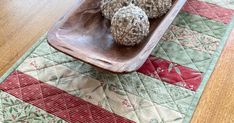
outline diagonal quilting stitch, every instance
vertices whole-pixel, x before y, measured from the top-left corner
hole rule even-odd
[[[97,79],[96,77],[95,79],[102,81],[100,82],[105,82],[102,86],[102,87],[104,91],[103,91],[109,102],[109,100],[111,100],[108,95],[106,91],[109,86],[109,88],[111,87],[115,93],[120,93],[119,91],[117,92],[114,88],[120,89],[124,91],[121,91],[122,94],[121,95],[125,97],[126,98],[128,98],[124,100],[127,102],[130,102],[129,107],[132,107],[135,111],[135,109],[132,103],[131,102],[129,97],[124,89],[123,85],[121,84],[117,75],[111,74],[99,74],[101,75],[97,75],[102,78]],[[139,117],[137,117],[137,120],[140,121]],[[138,115],[136,114],[138,113],[134,112],[135,115]],[[108,86],[104,87],[106,83],[106,85]],[[115,112],[113,108],[112,110],[114,112]],[[111,80],[115,79],[114,80],[114,81]],[[112,108],[112,105],[110,105],[111,106]],[[116,85],[117,83],[117,87]],[[110,104],[110,102],[108,103]],[[112,85],[113,84],[115,85]]]
[[[195,14],[202,16],[204,16],[211,19],[222,22],[227,24],[228,23],[231,21],[232,17],[233,14],[234,16],[234,11],[230,9],[226,9],[213,4],[208,3],[200,1],[194,0],[188,0],[186,3],[184,9],[183,7],[183,11],[184,11]]]
[[[22,122],[22,120],[28,120],[26,121],[33,120],[33,118],[40,118],[43,114],[43,119],[40,120],[48,121],[51,120],[46,118],[50,118],[45,116],[46,114],[43,110],[39,110],[37,109],[36,111],[32,111],[30,110],[34,107],[33,106],[20,100],[13,96],[5,92],[1,92],[1,106],[3,106],[4,112],[4,120],[2,119],[1,121],[8,121],[13,118],[15,117],[18,122]],[[18,114],[17,117],[12,114],[13,112],[17,113],[21,112],[22,114]],[[14,111],[11,112],[11,114],[8,114],[10,108],[11,111],[13,107]],[[3,83],[1,83],[1,89],[4,85],[8,85]],[[19,95],[20,93],[16,94],[12,94],[19,97]],[[7,92],[10,92],[12,90],[7,90]],[[11,78],[12,74],[8,77]],[[63,121],[60,119],[57,120],[59,121]],[[52,119],[55,121],[57,121],[56,119]],[[14,73],[19,73],[15,71]],[[32,108],[29,110],[30,106]],[[35,114],[37,115],[34,116],[34,114]],[[50,119],[52,116],[51,114]],[[35,102],[31,103],[34,104],[34,103]],[[13,80],[12,82],[14,82]],[[20,111],[22,110],[22,112]],[[55,116],[54,118],[56,118]],[[9,84],[9,81],[8,82]],[[33,116],[32,114],[33,113]]]
[[[185,24],[187,25],[186,22]],[[175,25],[176,25],[176,24],[175,23]]]
[[[173,101],[176,105],[178,109],[179,109],[181,113],[186,113],[182,111],[181,112],[180,108],[179,108],[177,103],[175,102],[177,101],[173,99],[172,96],[168,91],[168,89],[167,92],[170,96]],[[167,88],[167,84],[163,82],[161,78],[159,77],[160,80],[163,84],[166,89],[167,89]],[[158,74],[159,74],[157,70],[156,72]],[[181,79],[182,79],[182,78],[181,77]],[[172,86],[172,85],[171,84],[171,86]],[[188,91],[188,90],[187,89],[187,91]]]
[[[180,45],[180,43],[173,42],[179,46],[177,52],[172,50],[173,51],[167,50],[165,49],[168,47],[164,46],[164,48],[162,45],[168,42],[165,42],[161,41],[164,43],[160,44],[159,44],[161,48],[166,54],[166,55],[169,59],[171,62],[178,63],[182,65],[192,64],[194,66],[190,68],[192,68],[196,70],[199,70],[195,64],[193,63],[191,59],[185,51],[183,47],[183,46]],[[183,58],[184,56],[183,63],[177,62],[176,62],[174,57],[167,55],[170,53],[168,52],[173,53],[180,53],[178,54],[184,53],[184,55]],[[181,59],[183,57],[180,57],[180,61]],[[174,60],[172,60],[173,57]],[[186,66],[189,67],[191,66]],[[176,58],[177,60],[177,57]]]
[[[167,92],[168,95],[168,94],[171,100],[172,100],[172,103],[176,104],[175,101],[172,99],[171,95]],[[140,79],[139,74],[137,74],[139,79],[141,80],[142,83],[145,86],[145,83],[142,81],[142,79]],[[177,107],[177,105],[174,106],[177,108],[176,111],[177,111],[179,112],[182,113],[182,112],[180,112],[179,108]],[[165,87],[165,90],[166,88],[162,81],[160,80],[161,83],[162,83],[161,85],[163,85]],[[157,102],[155,102],[154,100],[152,100],[152,97],[150,98],[151,101],[155,102],[156,104]],[[148,95],[151,95],[149,94],[149,90],[146,91],[148,93]],[[169,106],[169,108],[171,108],[175,110],[175,109]],[[166,102],[165,104],[169,102]],[[167,91],[167,90],[166,91]],[[163,104],[163,103],[162,103]],[[158,109],[157,110],[158,110]]]
[[[182,46],[187,47],[193,48],[197,47],[197,44],[199,44],[199,46],[203,49],[201,50],[202,52],[204,48],[204,51],[209,53],[210,51],[209,47],[205,47],[205,45],[212,43],[217,43],[221,40],[214,38],[209,37],[211,36],[204,35],[200,33],[193,31],[190,30],[182,27],[175,26],[171,26],[170,31],[171,29],[170,34],[174,36],[173,40],[172,40],[169,38],[169,40],[168,39],[168,34],[165,34],[165,38],[164,38],[165,40],[163,41],[168,41],[173,41],[177,39],[180,43]],[[188,38],[186,37],[189,37],[189,39],[185,41],[187,42],[191,42],[187,45],[182,43],[184,39]],[[191,43],[193,42],[197,42],[195,43]],[[215,50],[217,47],[216,45]],[[170,37],[172,37],[173,36],[169,36]],[[211,55],[213,53],[212,51]],[[179,29],[179,33],[178,31]]]
[[[208,30],[204,30],[202,31],[207,31],[208,34],[214,36],[212,37],[217,37],[213,35],[219,34],[220,30],[224,29],[222,28],[224,27],[218,27],[220,26],[215,27],[214,30],[212,30],[213,28],[212,25],[209,25],[208,21],[204,20],[202,21],[206,24],[202,26],[193,25],[187,26],[185,27],[192,28],[194,29],[196,26],[200,28],[204,28],[203,27],[207,29]],[[177,101],[180,101],[184,99],[181,98],[177,100],[174,96],[169,90],[168,84],[165,83],[161,81],[164,85],[168,94],[170,95],[173,101],[173,104],[175,101],[176,105],[178,103]],[[187,47],[183,47],[182,50],[182,52],[186,52],[188,56],[192,62],[193,64],[194,62],[194,61],[191,55],[186,48]],[[126,84],[124,85],[122,81],[121,83],[120,76],[118,76],[118,80],[121,86],[126,86]],[[141,84],[144,90],[146,90],[145,87],[147,87],[143,84],[145,84],[141,79]],[[142,93],[139,93],[136,89],[136,95],[140,95]],[[86,72],[83,73],[85,74],[90,74],[90,71],[86,71]],[[125,88],[126,87],[123,87],[121,88],[125,90],[125,92],[127,92]],[[200,69],[198,65],[196,63],[196,67]],[[178,43],[178,41],[175,42],[179,44],[177,45],[181,45],[181,43]],[[60,61],[62,66],[63,65],[65,64],[61,63],[64,61]],[[166,49],[161,47],[159,47],[166,51]],[[167,55],[168,58],[170,59],[171,56]],[[140,79],[139,75],[137,72],[138,78],[139,79]],[[189,24],[186,24],[186,20],[184,20],[185,24],[187,25]],[[190,21],[195,23],[195,21],[194,20]],[[197,61],[200,62],[205,60],[199,60],[201,61]],[[201,24],[201,22],[200,22],[196,24]],[[98,74],[95,74],[95,76],[98,76]],[[184,98],[187,98],[187,96],[184,96]],[[129,97],[128,96],[128,100],[130,100],[131,101]],[[61,78],[66,78],[62,76]],[[146,95],[142,95],[140,96],[144,96]],[[56,74],[58,72],[57,70]],[[158,75],[158,74],[159,73],[155,74]],[[175,106],[179,107],[178,106],[178,105]],[[201,42],[200,39],[199,41]],[[185,111],[180,111],[183,112]],[[204,48],[206,48],[205,46]],[[72,60],[71,62],[73,62]],[[92,72],[91,74],[93,74]],[[149,96],[149,93],[148,94]],[[150,99],[151,101],[151,98]],[[180,110],[180,107],[179,108]]]
[[[201,81],[202,73],[199,72],[191,69],[174,63],[163,59],[157,58],[153,57],[148,58],[150,59],[149,62],[151,62],[154,66],[152,67],[155,67],[156,71],[153,72],[155,73],[147,73],[143,71],[138,71],[147,75],[152,74],[156,74],[160,77],[158,78],[156,78],[157,76],[156,77],[152,76],[150,76],[157,79],[161,79],[161,80],[171,84],[177,85],[178,83],[182,83],[186,84],[181,86],[191,90],[195,91],[198,87]],[[187,81],[190,79],[193,81]],[[198,79],[195,79],[193,78],[197,78]]]
[[[196,92],[185,90],[187,89],[181,89],[180,87],[176,87],[176,88],[169,84],[165,83],[164,83],[167,88],[168,91],[171,95],[178,107],[182,113],[186,114],[188,109],[189,109],[190,103],[192,103],[192,99],[193,99]]]
[[[53,96],[45,97],[43,97],[44,102],[46,111],[55,115],[58,115],[57,112],[64,111],[68,111],[68,110],[67,104],[71,102],[69,101],[65,101],[65,99],[68,99],[69,94],[68,94],[64,92],[64,93]],[[77,97],[71,96],[71,99],[76,99],[76,102],[79,101],[79,107],[82,102],[84,105],[88,105],[88,109],[86,106],[85,110],[91,110],[90,108],[94,109],[91,111],[102,111],[98,113],[103,115],[104,116],[110,115],[114,117],[114,118],[121,119],[126,122],[133,122],[128,120],[123,120],[126,118],[122,118],[114,114],[110,113],[109,113],[106,111],[85,101],[84,101]],[[75,119],[75,121],[74,121],[73,117],[69,117],[72,119],[64,119],[68,121],[72,120],[71,121],[71,122],[76,122],[77,120],[81,121],[81,119]],[[95,116],[92,112],[92,117],[95,119],[89,119],[92,120],[98,120],[102,117],[98,118],[100,117],[95,118]],[[40,93],[36,93],[33,95],[27,95],[31,97],[29,98],[34,98],[35,96],[39,94],[40,96]],[[41,82],[34,85],[39,85],[44,84]],[[18,97],[23,94],[17,94],[19,95],[13,95],[17,97]],[[87,121],[89,117],[84,117],[82,118],[86,118],[85,121]],[[35,79],[31,81],[39,81]],[[24,101],[26,101],[28,100],[23,98]],[[50,88],[49,84],[48,86],[47,84],[48,88]],[[65,96],[66,96],[66,98],[62,98]],[[69,109],[71,111],[74,109]],[[1,86],[0,84],[1,88],[2,88],[2,83]],[[53,105],[53,107],[50,106]],[[80,110],[78,109],[77,109],[75,110]],[[69,115],[72,116],[72,114]],[[7,89],[6,91],[8,92]],[[104,115],[105,114],[106,112],[106,115]],[[5,83],[4,81],[3,83]],[[98,115],[100,116],[102,115]]]
[[[168,58],[170,58],[169,55]],[[160,45],[160,44],[159,43],[159,45]],[[185,51],[185,50],[184,49],[184,51]]]
[[[194,15],[184,12],[180,12],[179,16],[179,20],[177,19],[175,19],[175,23],[174,24],[180,27],[182,23],[178,22],[179,21],[183,20],[184,24],[188,26],[185,26],[185,27],[190,29],[191,30],[206,34],[216,38],[221,39],[223,34],[224,34],[226,27],[226,25],[222,23],[212,20],[207,19],[207,18],[196,15]],[[221,30],[217,32],[219,32],[219,36],[218,33],[215,33],[213,32],[217,30]]]
[[[166,100],[165,97],[169,97],[169,95],[167,95],[161,96],[164,98],[163,100],[153,99],[152,100],[152,95],[151,97],[148,91],[150,90],[146,89],[145,88],[144,82],[139,78],[139,77],[138,73],[135,72],[131,74],[135,77],[130,76],[135,79],[136,80],[132,80],[131,84],[127,86],[129,88],[130,86],[130,88],[134,87],[134,89],[136,89],[141,92],[139,93],[140,92],[136,93],[133,93],[131,90],[131,89],[130,90],[125,88],[125,92],[126,91],[135,95],[137,95],[154,102],[160,104],[166,104],[171,102],[173,101],[169,98],[167,99]],[[129,82],[130,80],[123,75],[124,76],[118,75],[118,77],[120,81],[120,82],[122,85],[129,84]],[[147,94],[147,99],[145,96],[141,94],[143,92],[145,94]],[[141,84],[139,85],[136,85],[136,88],[135,86],[136,83],[134,82],[138,81],[138,84]],[[154,86],[156,87],[159,85]],[[167,107],[170,108],[170,106]],[[129,76],[131,75],[127,75]],[[162,85],[161,83],[160,85]],[[137,89],[138,87],[139,89]],[[163,91],[162,89],[161,91]],[[127,80],[124,80],[125,79]]]
[[[130,91],[124,90],[128,92]],[[121,81],[120,79],[119,81]],[[130,98],[129,100],[131,100]],[[107,81],[106,80],[106,82],[107,82]]]
[[[192,60],[192,58],[190,56],[186,51],[187,50],[184,50],[186,54],[188,54],[189,58],[190,57],[191,61],[193,61],[193,62],[196,67],[196,63],[195,65],[196,61]],[[179,41],[177,39],[178,42],[176,42],[177,44],[179,42],[180,44],[181,46],[185,47],[186,46],[181,45],[181,44],[181,42]],[[201,43],[197,38],[195,39]],[[174,33],[173,31],[171,32]],[[176,34],[174,34],[174,35],[175,35]],[[207,49],[206,48],[206,50],[207,50]],[[210,57],[211,57],[211,56],[210,55]],[[200,71],[201,71],[201,70],[200,69]]]
[[[134,72],[136,73],[132,73],[138,76],[133,77],[138,79],[137,80],[144,86],[141,86],[141,89],[145,90],[144,93],[145,91],[150,98],[148,99],[152,102],[155,102],[155,104],[158,104],[158,102],[151,97],[153,96],[150,96],[149,89],[146,89],[145,87],[145,83],[146,81],[143,82],[139,75],[139,73]],[[163,104],[173,103],[174,106],[176,107],[176,106],[173,101],[170,97],[169,95],[168,95],[171,102],[168,102],[160,103],[162,105],[173,110],[176,110],[174,109],[169,105],[165,105]],[[121,78],[122,78],[119,74],[118,76],[119,80],[121,83],[122,85],[123,83],[123,82]],[[160,113],[160,109],[158,109],[155,105],[154,107],[159,114],[160,115],[161,115]],[[165,95],[166,97],[165,93],[164,96],[159,94],[158,93],[157,97],[160,96],[162,96],[164,98]],[[125,91],[131,93],[129,90],[125,89]],[[135,81],[126,81],[129,82],[137,82]],[[181,113],[178,109],[176,111]],[[139,95],[137,96],[141,96],[143,95]],[[146,75],[145,77],[147,77]],[[163,82],[159,82],[161,83]],[[154,83],[153,85],[155,85]],[[160,84],[162,85],[164,84]],[[133,92],[132,94],[134,94]],[[140,88],[140,85],[139,86]],[[161,117],[162,119],[162,116]]]
[[[122,88],[124,89],[125,93],[128,92],[123,86],[123,85],[120,80],[119,76],[117,75],[118,80],[121,84]],[[136,111],[136,110],[132,103],[132,100],[130,100],[129,96],[126,94],[128,98],[128,99],[133,107],[135,111]],[[136,112],[136,115],[138,115],[138,120],[140,121],[139,117],[140,117]],[[159,111],[154,107],[156,109],[157,113]],[[149,95],[148,94],[148,96],[149,96]]]

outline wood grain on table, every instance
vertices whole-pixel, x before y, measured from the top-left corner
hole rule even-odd
[[[64,12],[68,10],[75,1],[76,0],[0,0],[0,74],[2,74],[14,64],[19,57],[29,48],[34,44],[37,39],[45,33],[53,24],[57,20],[64,14]]]
[[[198,106],[193,117],[192,122],[193,123],[234,123],[234,70],[234,28],[233,30],[224,49],[213,73],[204,91]]]
[[[31,47],[39,37],[47,31],[51,27],[53,23],[61,17],[76,0],[0,0],[0,76],[15,63],[17,59],[23,55],[27,49]],[[206,87],[203,94],[192,120],[192,123],[234,123],[234,69],[234,29],[232,35],[229,40],[220,58],[215,70]]]

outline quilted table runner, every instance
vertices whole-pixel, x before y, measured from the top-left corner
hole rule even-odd
[[[190,120],[205,86],[213,70],[230,32],[233,27],[232,17],[234,14],[234,0],[189,0],[186,4],[175,20],[145,63],[138,71],[126,74],[116,74],[98,71],[93,67],[64,54],[54,49],[48,45],[46,36],[44,36],[5,74],[0,78],[0,122],[9,123],[15,122],[30,123],[61,123],[65,122],[78,123],[183,123],[188,123]]]

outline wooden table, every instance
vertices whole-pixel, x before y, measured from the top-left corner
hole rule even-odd
[[[74,0],[0,0],[0,66],[0,76],[15,63],[18,58],[29,48],[30,48],[41,35],[46,32],[57,19],[62,16],[67,9],[76,1]],[[233,123],[234,121],[234,67],[234,29],[232,35],[229,40],[225,48],[219,61],[213,74],[206,87],[192,120],[192,123]]]

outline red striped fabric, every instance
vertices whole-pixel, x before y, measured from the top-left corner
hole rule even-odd
[[[145,63],[138,71],[139,72],[149,76],[153,77],[157,79],[160,79],[165,82],[176,85],[181,86],[188,89],[195,91],[197,90],[202,80],[202,73],[200,72],[184,66],[176,64],[172,62],[168,61],[164,59],[153,57],[155,56],[150,56]]]
[[[0,84],[0,89],[1,89],[10,94],[22,100],[46,111],[65,120],[66,121],[73,123],[78,123],[76,122],[83,123],[105,123],[134,123],[134,122],[106,110],[102,108],[85,101],[78,97],[71,95],[64,91],[52,86],[42,82],[30,76],[18,71],[14,71],[4,82]]]
[[[231,20],[234,14],[234,10],[224,8],[217,5],[212,4],[196,0],[188,0],[186,4],[185,5],[182,10],[190,13],[195,14],[206,17],[210,19],[225,23],[226,24],[230,23]]]

